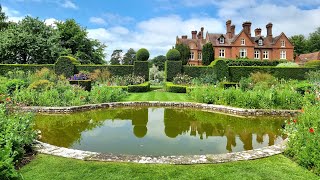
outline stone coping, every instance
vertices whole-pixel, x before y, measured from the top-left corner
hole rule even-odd
[[[154,156],[132,155],[117,155],[105,153],[101,153],[93,152],[71,149],[60,147],[55,146],[45,143],[38,141],[35,142],[36,151],[40,153],[69,158],[88,161],[116,162],[142,163],[145,164],[213,164],[220,163],[237,161],[252,160],[271,156],[275,155],[280,154],[284,151],[287,140],[285,140],[275,145],[247,151],[237,152],[222,154],[191,155],[187,155],[181,156],[180,155],[174,156]]]
[[[183,107],[201,109],[214,111],[245,116],[261,116],[265,115],[282,116],[292,116],[296,115],[301,111],[297,110],[286,110],[264,109],[249,109],[239,108],[221,105],[205,104],[201,103],[185,102],[171,102],[149,101],[142,101],[140,102],[114,102],[110,103],[92,104],[84,105],[80,106],[60,107],[48,107],[32,106],[18,107],[23,111],[31,112],[46,113],[69,113],[82,111],[94,109],[108,108],[123,107],[148,106],[153,107]]]

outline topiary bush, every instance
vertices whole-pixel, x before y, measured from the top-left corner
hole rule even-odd
[[[182,62],[180,61],[166,61],[165,64],[165,68],[166,80],[168,81],[172,81],[175,76],[177,76],[177,74],[181,73],[182,69]]]
[[[136,60],[139,61],[146,61],[148,60],[150,55],[148,50],[144,48],[142,48],[138,50],[136,54]]]
[[[181,56],[180,52],[176,49],[171,49],[167,52],[166,56],[167,58],[167,60],[172,61],[177,61],[181,60]]]
[[[59,57],[55,64],[55,73],[58,75],[64,75],[65,77],[69,77],[77,73],[76,66],[80,64],[76,59],[70,56],[62,56],[60,57]]]
[[[311,60],[305,63],[305,67],[309,67],[320,68],[320,60]]]
[[[145,61],[135,61],[134,64],[134,74],[135,76],[139,76],[143,77],[147,82],[149,79],[149,62]]]
[[[213,67],[213,68],[218,80],[221,81],[227,79],[228,81],[229,77],[229,67],[224,60],[219,59],[217,60],[216,60],[212,62],[211,62],[209,66]]]
[[[145,83],[137,85],[129,85],[128,88],[128,92],[146,92],[150,91],[150,84],[149,82],[145,82]]]

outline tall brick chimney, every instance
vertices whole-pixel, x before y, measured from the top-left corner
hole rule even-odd
[[[251,22],[247,22],[249,21],[245,22],[244,22],[242,26],[243,26],[243,29],[246,34],[248,34],[249,37],[251,37]]]
[[[201,27],[201,39],[205,38],[204,37],[204,27]]]
[[[255,37],[260,36],[261,36],[261,28],[256,28],[255,31]]]
[[[187,35],[183,35],[182,38],[183,39],[187,39]]]
[[[267,32],[267,37],[271,43],[272,40],[272,28],[273,24],[272,23],[268,23],[266,26]]]
[[[229,38],[233,38],[235,35],[235,25],[231,25],[230,30],[231,28],[231,37]]]
[[[192,37],[192,39],[196,39],[197,33],[197,31],[191,31]]]
[[[226,31],[227,37],[231,38],[231,20],[227,20],[229,21],[226,21]]]

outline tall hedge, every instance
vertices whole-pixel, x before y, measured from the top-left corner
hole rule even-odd
[[[228,59],[224,59],[226,62],[228,66],[276,66],[281,63],[285,63],[289,61],[285,60],[238,60]]]
[[[147,82],[149,79],[149,62],[145,61],[135,61],[134,64],[134,75],[139,76],[140,76],[144,77]]]
[[[39,65],[29,64],[0,64],[0,75],[4,75],[8,73],[7,72],[11,71],[20,70],[26,72],[31,71],[29,72],[34,72],[43,68],[47,68],[51,70],[54,70],[54,64],[43,64]]]
[[[260,72],[262,72],[269,73],[278,78],[282,79],[291,79],[304,80],[305,78],[306,73],[310,71],[317,70],[314,68],[294,67],[284,67],[264,66],[230,66],[229,69],[230,76],[230,80],[233,82],[239,82],[242,77],[249,77],[251,73]]]
[[[146,61],[148,60],[150,55],[148,50],[144,48],[142,48],[138,50],[136,54],[136,61]]]
[[[55,73],[58,75],[64,75],[65,77],[69,77],[77,73],[77,70],[75,65],[78,65],[79,63],[75,58],[68,56],[62,56],[60,57],[59,57],[55,64]]]
[[[221,81],[222,80],[226,79],[229,80],[229,68],[225,61],[220,59],[221,60],[216,60],[211,63],[210,66],[211,67],[213,68],[215,73],[216,73],[217,77],[217,79]]]
[[[202,51],[202,64],[205,66],[209,65],[214,59],[214,51],[213,47],[211,43],[207,43],[203,46]]]
[[[168,81],[172,81],[175,76],[180,73],[181,73],[182,69],[182,62],[180,61],[166,61],[165,64],[165,68],[166,80]]]
[[[107,70],[112,74],[110,75],[117,76],[123,76],[133,74],[133,72],[134,66],[132,65],[78,65],[76,67],[78,71],[85,71],[92,72],[97,69],[103,70]]]

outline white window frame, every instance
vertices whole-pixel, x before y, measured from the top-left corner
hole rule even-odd
[[[224,37],[220,37],[219,41],[220,39],[219,43],[221,44],[224,44]]]
[[[281,50],[280,53],[280,59],[286,59],[286,51],[285,50]]]
[[[285,47],[285,41],[283,40],[281,40],[281,47]]]
[[[264,52],[263,50],[263,59],[269,59],[269,51],[265,50]]]
[[[219,58],[225,58],[225,49],[219,49]]]
[[[245,45],[245,39],[243,37],[241,40],[241,45]]]
[[[194,60],[194,52],[191,52],[190,55],[190,59],[193,60]]]
[[[258,45],[261,46],[263,45],[263,40],[261,39],[258,40]]]
[[[260,59],[260,51],[259,50],[255,50],[254,55],[254,59]]]
[[[240,49],[239,53],[239,57],[242,58],[246,58],[247,56],[247,49]]]
[[[198,52],[198,60],[202,60],[202,52]]]

